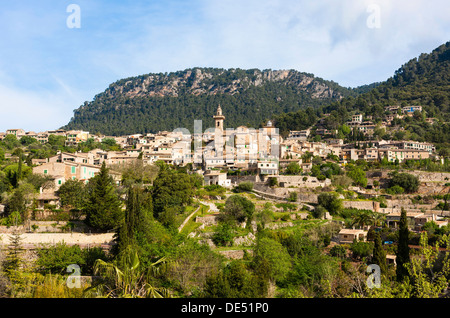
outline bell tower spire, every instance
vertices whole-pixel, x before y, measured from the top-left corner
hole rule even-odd
[[[225,116],[223,116],[222,111],[220,104],[219,105],[217,109],[215,117],[214,115],[213,117],[215,121],[215,128],[222,130],[224,129],[223,123],[225,118]]]

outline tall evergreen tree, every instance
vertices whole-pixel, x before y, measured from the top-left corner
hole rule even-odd
[[[17,176],[16,179],[17,183],[22,179],[23,175],[23,157],[22,150],[20,150],[18,154],[19,159],[18,164]]]
[[[373,260],[372,258],[373,263],[378,265],[382,274],[386,274],[387,273],[386,254],[385,250],[383,248],[381,240],[381,237],[379,233],[375,234],[374,246],[373,255]]]
[[[12,234],[9,238],[10,242],[10,246],[9,251],[3,265],[6,272],[9,274],[19,269],[23,261],[21,257],[22,251],[22,243],[21,243],[23,239],[21,235],[17,228],[17,223],[15,223],[15,228]]]
[[[85,209],[86,215],[86,221],[88,225],[100,230],[110,230],[118,226],[123,214],[121,203],[116,191],[113,179],[109,174],[109,170],[106,166],[105,162],[103,162],[102,166],[98,175],[97,175],[90,180],[92,183]]]
[[[189,175],[186,171],[173,169],[164,163],[157,163],[159,166],[159,172],[153,183],[152,194],[154,209],[153,213],[156,219],[164,223],[170,218],[168,214],[178,213],[182,212],[185,205],[191,203],[195,185],[194,182],[194,177]]]
[[[407,268],[404,265],[410,262],[410,249],[408,245],[409,239],[409,233],[407,217],[406,210],[402,207],[401,212],[399,227],[398,243],[396,257],[397,268],[396,269],[396,275],[397,281],[403,281],[406,276],[407,278],[408,274]]]
[[[137,248],[137,252],[147,242],[149,242],[152,234],[150,231],[151,228],[150,223],[152,219],[153,208],[150,194],[144,193],[144,191],[137,186],[133,186],[129,188],[127,196],[126,207],[124,219],[117,232],[116,239],[116,248],[115,253],[117,254],[129,247]]]

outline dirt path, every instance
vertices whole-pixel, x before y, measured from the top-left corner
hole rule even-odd
[[[201,206],[198,207],[183,221],[183,223],[179,226],[178,231],[179,232],[181,232],[184,227],[187,223],[192,217],[201,207]]]

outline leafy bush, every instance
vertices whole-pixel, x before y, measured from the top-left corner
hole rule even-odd
[[[312,211],[312,215],[316,218],[320,218],[319,219],[323,217],[324,217],[324,216],[327,211],[322,205],[317,205],[319,206],[316,206],[313,212]]]
[[[271,239],[267,237],[262,237],[258,242],[255,248],[255,258],[257,262],[263,262],[267,264],[268,274],[270,278],[277,280],[285,278],[289,271],[292,265],[290,256],[286,248],[282,244],[275,240]]]
[[[400,173],[394,172],[390,181],[390,185],[391,189],[394,186],[398,186],[404,189],[404,191],[408,193],[412,193],[417,191],[419,186],[419,178],[411,174],[405,173]]]
[[[278,208],[283,208],[283,211],[289,211],[287,210],[293,211],[297,209],[297,205],[296,205],[292,203],[278,203],[274,205]]]
[[[243,181],[245,182],[242,182],[237,186],[238,190],[243,191],[252,191],[253,187],[253,182],[247,181]]]
[[[345,257],[346,253],[346,248],[341,245],[334,245],[330,250],[330,255],[336,257],[342,258]]]
[[[401,194],[403,194],[405,192],[403,188],[402,187],[398,185],[395,185],[389,188],[385,189],[385,192],[392,195]]]
[[[63,243],[59,243],[54,246],[43,248],[39,248],[37,251],[38,257],[36,264],[38,267],[38,271],[44,274],[50,273],[53,274],[63,274],[66,272],[68,265],[75,264],[80,266],[84,275],[92,273],[93,265],[96,259],[106,259],[106,256],[102,249],[97,247],[83,250],[77,245],[69,246]]]
[[[318,199],[318,204],[322,206],[330,212],[330,214],[336,214],[340,212],[343,208],[343,204],[341,199],[339,199],[339,195],[337,193],[333,192],[327,192],[319,194]]]
[[[356,185],[358,185],[362,187],[366,187],[367,185],[367,179],[364,170],[360,167],[349,164],[347,168],[347,176],[351,178]]]
[[[288,200],[291,202],[296,202],[298,198],[298,196],[297,192],[291,192],[289,195]]]
[[[278,184],[278,179],[275,177],[270,177],[268,181],[269,186],[272,187],[277,186]]]
[[[302,170],[300,166],[297,162],[290,162],[286,168],[285,173],[289,175],[298,175],[301,171]]]
[[[222,223],[218,225],[216,230],[212,237],[212,240],[216,246],[231,246],[233,243],[233,237],[234,237],[233,233],[233,229],[229,224],[225,223]]]
[[[372,242],[368,242],[356,241],[357,242],[353,242],[350,246],[350,250],[352,251],[353,257],[358,259],[372,255],[373,248],[373,244]]]
[[[248,199],[242,196],[236,194],[231,196],[226,200],[224,209],[224,213],[220,215],[220,221],[224,222],[239,223],[243,222],[252,218],[255,208],[254,203]]]

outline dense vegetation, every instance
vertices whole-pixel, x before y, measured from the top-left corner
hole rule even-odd
[[[276,71],[269,71],[232,69],[228,70],[209,68],[197,68],[166,74],[150,74],[124,79],[110,85],[108,89],[74,111],[74,116],[64,129],[83,129],[93,133],[102,133],[108,135],[118,135],[153,132],[165,130],[171,131],[177,128],[185,128],[193,132],[194,120],[203,120],[203,129],[215,126],[212,117],[220,103],[226,118],[225,127],[234,128],[243,125],[256,128],[274,115],[297,110],[308,106],[317,107],[346,96],[357,95],[354,91],[341,87],[335,83],[317,78],[312,75],[291,70],[286,77],[277,78]]]
[[[201,182],[187,167],[181,168],[158,162],[155,168],[146,169],[137,165],[125,169],[121,185],[112,184],[107,167],[87,184],[74,180],[67,181],[59,190],[63,206],[59,213],[69,210],[87,216],[84,222],[93,230],[112,229],[115,233],[115,244],[109,253],[95,247],[83,249],[77,246],[68,246],[63,243],[38,249],[36,261],[32,267],[21,260],[20,234],[12,234],[10,240],[11,248],[4,253],[0,268],[0,296],[12,297],[217,297],[284,297],[439,297],[447,285],[449,257],[439,253],[431,245],[447,246],[450,226],[439,227],[429,221],[421,235],[407,231],[404,215],[399,230],[385,226],[383,214],[371,211],[344,208],[342,197],[351,196],[348,185],[363,182],[357,169],[363,169],[361,163],[350,165],[342,169],[331,162],[325,163],[312,158],[316,170],[310,174],[323,174],[330,178],[348,178],[350,182],[333,185],[335,191],[324,189],[318,195],[318,203],[312,213],[296,204],[296,199],[291,202],[273,204],[267,201],[256,200],[252,195],[252,184],[247,181],[230,193],[220,186],[201,186]],[[217,248],[210,247],[177,227],[193,211],[203,211],[204,207],[195,201],[213,196],[222,198],[223,204],[217,203],[221,211],[218,224],[210,227],[211,238]],[[332,243],[331,239],[338,233],[340,221],[347,227],[372,226],[366,243],[357,241],[346,245]],[[67,284],[67,268],[73,264],[80,266],[83,275],[97,277],[93,282],[74,288]],[[390,185],[414,191],[417,181],[408,174],[393,172]],[[381,286],[372,289],[368,284],[365,271],[368,264],[379,264],[382,269]],[[397,254],[405,270],[397,273],[393,267],[384,264],[386,253]],[[216,250],[239,248],[245,251],[242,259],[231,260],[223,257]],[[10,225],[19,224],[31,216],[24,213],[16,214],[9,210]],[[254,238],[253,244],[236,246],[235,238],[251,234]],[[275,229],[267,225],[277,223],[293,222],[292,227]],[[307,219],[292,221],[291,215],[299,212],[308,213]],[[328,212],[339,222],[324,222],[322,212]],[[422,250],[414,252],[402,247],[421,244]],[[286,173],[301,174],[305,173],[292,167]],[[100,201],[91,196],[95,194],[108,199]],[[380,243],[387,240],[396,242],[393,246]],[[27,180],[33,175],[29,172],[24,172]],[[125,209],[117,210],[119,200]],[[432,273],[427,269],[434,265]]]
[[[450,41],[427,54],[422,54],[406,63],[395,72],[394,76],[357,96],[350,96],[316,109],[310,110],[308,115],[302,110],[276,116],[274,120],[276,126],[280,128],[281,132],[285,133],[289,130],[298,130],[307,128],[325,113],[330,115],[323,122],[325,129],[339,129],[350,119],[352,114],[361,113],[364,117],[371,116],[373,122],[380,123],[389,112],[384,110],[386,106],[398,106],[419,105],[423,107],[423,112],[412,116],[394,120],[393,125],[399,128],[395,135],[388,135],[378,134],[384,139],[410,139],[420,141],[426,141],[438,144],[438,147],[448,148],[450,137]],[[431,124],[424,119],[434,117],[435,123]]]

